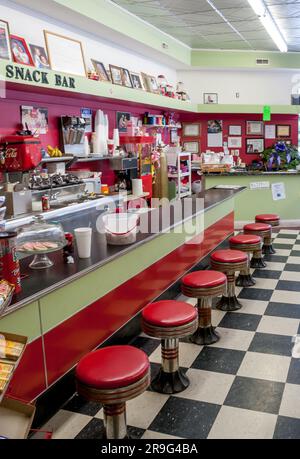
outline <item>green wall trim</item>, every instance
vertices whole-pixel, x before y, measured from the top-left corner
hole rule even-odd
[[[23,307],[0,319],[0,331],[7,332],[27,336],[29,341],[30,342],[37,338],[41,336],[41,330],[39,313],[38,302],[34,302]]]
[[[48,331],[116,288],[176,249],[195,236],[191,230],[193,225],[195,225],[196,219],[193,219],[178,227],[170,233],[163,234],[124,255],[64,287],[40,299],[42,327],[44,333]],[[233,211],[234,207],[234,199],[232,198],[224,202],[205,213],[197,217],[197,225],[202,230],[210,226]],[[200,230],[198,234],[202,234]]]
[[[236,104],[199,104],[197,107],[198,113],[218,113],[223,114],[228,113],[260,114],[263,116],[264,105]],[[271,114],[293,114],[298,115],[300,112],[300,106],[290,105],[271,105]]]
[[[287,53],[259,51],[228,51],[222,50],[218,51],[212,50],[191,50],[191,66],[201,68],[243,68],[262,69],[260,70],[282,68],[291,69],[296,69],[300,68],[300,53]],[[262,65],[260,66],[255,63],[257,58],[269,59],[269,65]]]
[[[300,219],[300,208],[299,204],[300,198],[300,175],[293,175],[289,176],[279,175],[259,175],[257,176],[224,176],[206,177],[206,184],[207,188],[211,188],[217,185],[223,184],[227,185],[231,184],[248,187],[243,193],[239,193],[236,197],[235,212],[235,221],[253,221],[256,214],[264,213],[278,213],[282,220],[296,220]],[[272,183],[284,183],[286,191],[286,200],[273,201],[271,187]],[[270,189],[262,189],[250,190],[250,183],[257,182],[270,182]]]
[[[155,29],[149,24],[140,20],[135,16],[128,13],[112,3],[104,0],[55,0],[54,3],[69,9],[99,24],[99,27],[104,26],[109,28],[149,47],[184,64],[190,64],[191,60],[191,50],[187,46],[156,28]],[[164,49],[161,43],[168,43],[168,48]]]

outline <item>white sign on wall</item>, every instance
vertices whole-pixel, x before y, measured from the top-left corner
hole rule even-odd
[[[254,182],[250,183],[250,188],[251,190],[262,189],[269,189],[270,187],[270,182]]]
[[[275,201],[282,200],[286,199],[285,184],[283,183],[275,183],[273,184],[272,185],[272,192],[273,200]]]

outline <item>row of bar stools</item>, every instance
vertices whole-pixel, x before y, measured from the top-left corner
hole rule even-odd
[[[185,296],[197,299],[198,319],[198,327],[195,333],[191,336],[190,340],[194,343],[200,345],[209,345],[218,341],[219,337],[212,325],[211,311],[212,309],[212,298],[225,294],[227,287],[227,276],[221,272],[208,270],[206,271],[201,271],[193,272],[185,276],[182,280],[182,292]]]
[[[104,422],[107,439],[122,439],[127,438],[126,411],[126,401],[134,398],[140,395],[149,387],[150,381],[150,365],[148,357],[143,351],[131,346],[110,346],[90,353],[81,360],[77,366],[76,373],[77,393],[89,401],[99,402],[103,404],[104,416]]]
[[[217,302],[216,308],[226,312],[234,311],[241,309],[242,305],[238,300],[235,293],[235,272],[246,272],[248,268],[248,255],[240,250],[218,250],[211,255],[211,268],[214,270],[223,272],[227,277],[227,291],[225,295],[224,294],[218,303]]]
[[[183,372],[179,365],[179,339],[187,337],[191,335],[196,331],[198,324],[198,316],[197,309],[188,303],[171,300],[161,301],[149,305],[142,311],[142,328],[145,333],[150,336],[161,339],[162,359],[162,363],[158,376],[151,382],[151,388],[158,393],[170,394],[181,392],[189,386],[189,380]]]
[[[246,253],[248,257],[248,265],[246,270],[240,272],[239,276],[236,280],[236,286],[243,287],[250,287],[256,284],[255,280],[251,274],[250,269],[249,259],[250,253],[253,253],[253,257],[257,260],[261,260],[262,263],[264,263],[262,259],[262,249],[263,243],[261,237],[256,235],[247,235],[239,234],[241,235],[234,236],[229,239],[230,248],[235,250],[239,250]]]

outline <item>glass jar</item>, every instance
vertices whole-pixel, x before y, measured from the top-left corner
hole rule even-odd
[[[39,215],[33,218],[33,222],[24,226],[18,230],[16,245],[18,252],[24,255],[35,255],[34,259],[30,265],[31,269],[44,269],[53,266],[53,262],[48,258],[47,254],[53,252],[60,250],[67,244],[63,227],[57,223],[48,223],[42,215]]]

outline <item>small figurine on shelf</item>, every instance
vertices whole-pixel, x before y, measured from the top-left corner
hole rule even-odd
[[[182,82],[178,82],[177,85],[176,92],[177,98],[184,101],[188,100],[188,96],[186,91],[184,87],[184,83]]]
[[[94,71],[90,69],[88,71],[88,78],[95,81],[99,81],[100,79],[99,75]]]
[[[160,93],[162,95],[166,95],[166,91],[167,83],[166,77],[163,75],[159,75],[157,79],[159,87]]]

